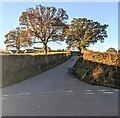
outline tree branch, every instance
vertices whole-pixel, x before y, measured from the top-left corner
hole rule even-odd
[[[52,35],[56,29],[54,31],[54,28],[48,37],[46,41],[48,42],[48,40]]]

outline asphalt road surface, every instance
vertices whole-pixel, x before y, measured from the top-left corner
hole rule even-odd
[[[95,86],[87,84],[78,80],[72,75],[68,73],[68,68],[71,63],[73,63],[75,58],[79,57],[75,56],[70,59],[62,64],[52,69],[51,69],[24,81],[20,83],[4,88],[3,87],[2,94],[2,115],[5,116],[117,116],[118,114],[118,91],[117,89],[107,88],[108,87]]]

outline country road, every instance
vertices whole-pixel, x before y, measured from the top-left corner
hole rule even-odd
[[[68,73],[68,68],[69,64],[71,64],[73,60],[73,58],[77,58],[78,57],[74,56],[69,59],[69,60],[58,66],[33,77],[17,84],[4,88],[3,87],[2,94],[2,110],[3,116],[117,116],[118,114],[118,90],[116,89],[109,88],[105,87],[95,86],[87,84],[78,80],[72,75]]]

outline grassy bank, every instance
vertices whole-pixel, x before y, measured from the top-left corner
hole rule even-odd
[[[120,89],[120,76],[119,71],[120,73],[120,67],[111,65],[104,64],[96,62],[88,61],[90,60],[85,60],[81,58],[79,58],[74,67],[75,68],[74,71],[76,77],[80,80],[85,82],[89,84],[104,86],[115,88],[116,88]]]
[[[70,55],[64,54],[52,54],[54,55],[48,54],[50,55],[33,55],[35,56],[29,55],[10,55],[2,56],[2,87],[4,87],[20,82],[33,76],[47,70],[56,66],[62,63],[68,59]]]

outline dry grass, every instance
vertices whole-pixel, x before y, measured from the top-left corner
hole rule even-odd
[[[82,53],[83,53],[83,57],[85,60],[89,60],[90,61],[104,64],[116,66],[120,66],[120,54],[116,52],[110,52],[112,53],[108,52],[96,52],[88,50],[83,50]]]
[[[68,52],[49,52],[46,54],[44,52],[32,53],[26,53],[14,54],[4,54],[0,53],[0,55],[33,55],[31,56],[39,55],[48,55],[61,54],[65,54],[70,55],[70,54],[69,50]]]
[[[120,68],[118,65],[117,67],[112,65],[110,65],[94,62],[87,60],[83,60],[82,62],[82,59],[79,59],[75,65],[74,67],[75,69],[75,74],[79,80],[80,78],[80,80],[85,82],[88,83],[97,85],[106,86],[107,86],[120,89],[120,76],[119,71],[120,73]]]

